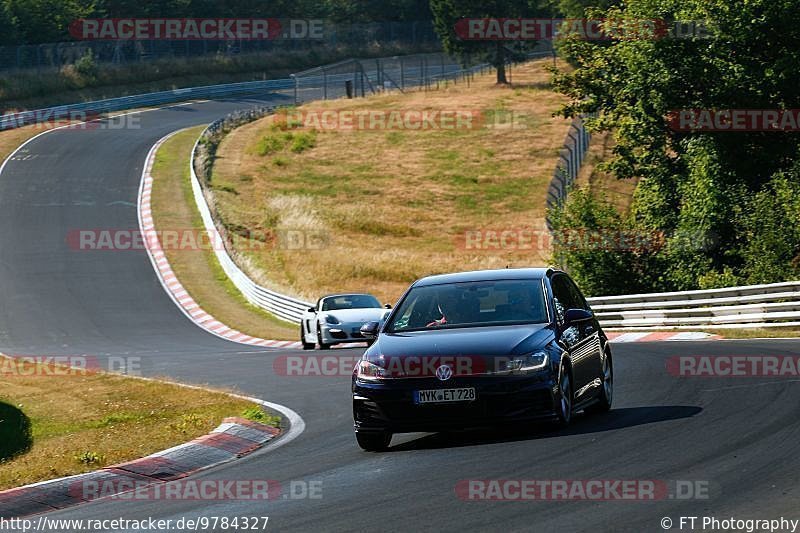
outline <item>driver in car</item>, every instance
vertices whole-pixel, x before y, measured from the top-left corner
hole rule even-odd
[[[441,317],[427,324],[428,328],[438,327],[449,324],[462,324],[471,322],[474,320],[470,312],[473,307],[479,309],[479,303],[477,299],[463,299],[460,292],[450,291],[438,296],[439,301],[436,307]]]

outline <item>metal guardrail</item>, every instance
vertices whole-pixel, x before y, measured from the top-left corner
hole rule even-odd
[[[546,222],[548,230],[553,231],[553,226],[549,211],[561,205],[567,197],[570,188],[579,175],[591,142],[591,136],[586,128],[583,117],[577,117],[570,126],[563,148],[559,152],[559,161],[547,193],[547,211]]]
[[[244,273],[236,264],[224,247],[215,246],[215,254],[226,275],[240,291],[250,303],[269,312],[286,321],[299,324],[305,311],[313,304],[275,292],[259,285]],[[220,120],[208,127],[204,133],[196,142],[189,162],[193,195],[205,227],[211,238],[211,242],[225,242],[216,226],[200,180],[196,174],[194,162],[200,142],[204,137],[205,133],[219,127]]]
[[[54,107],[8,114],[0,116],[0,130],[12,129],[27,125],[62,120],[78,119],[82,116],[93,116],[97,114],[176,103],[190,100],[222,98],[244,96],[268,92],[290,91],[294,85],[291,79],[272,80],[216,85],[150,93]]]
[[[588,299],[604,327],[628,329],[684,329],[702,327],[711,327],[716,329],[800,326],[800,281],[774,284],[708,290],[619,296]]]

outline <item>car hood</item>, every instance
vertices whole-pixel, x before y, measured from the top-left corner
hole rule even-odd
[[[381,320],[384,314],[388,312],[388,310],[381,308],[367,308],[363,309],[351,309],[320,312],[322,316],[329,315],[337,318],[339,321],[349,323],[364,323]]]
[[[383,334],[367,353],[367,358],[373,361],[382,357],[386,358],[459,356],[482,357],[506,357],[527,354],[543,348],[556,337],[548,324],[537,324],[520,326],[500,326]]]

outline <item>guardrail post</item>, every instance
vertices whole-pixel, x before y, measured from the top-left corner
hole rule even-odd
[[[290,77],[293,81],[294,105],[298,105],[299,101],[298,100],[298,87],[299,81],[295,75],[291,73]]]

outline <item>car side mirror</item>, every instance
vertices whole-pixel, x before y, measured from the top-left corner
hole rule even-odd
[[[318,310],[314,307],[309,307],[307,311],[311,313],[314,313]]]
[[[360,332],[363,337],[370,340],[376,339],[378,335],[380,324],[379,322],[367,322],[360,328]]]
[[[392,305],[390,304],[385,304],[384,308],[387,309],[391,310],[392,309]]]
[[[583,309],[568,309],[565,315],[565,327],[569,327],[575,324],[585,322],[593,319],[595,315],[591,312]]]

